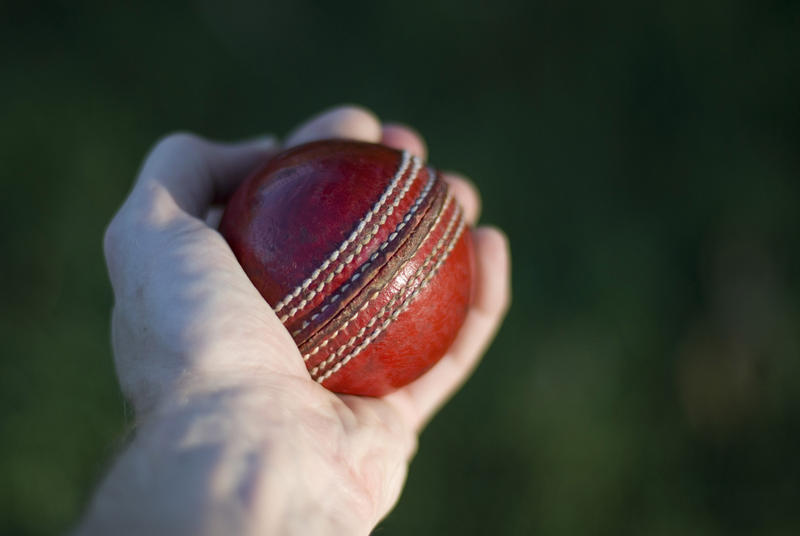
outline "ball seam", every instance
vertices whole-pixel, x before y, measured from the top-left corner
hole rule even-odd
[[[330,335],[314,347],[312,351],[304,354],[302,358],[306,361],[318,353],[324,348],[353,322],[357,320],[361,314],[380,294],[385,286],[375,290],[370,297],[359,309],[359,310],[348,319]],[[443,216],[447,211],[453,198],[449,195],[436,217],[436,219],[423,240],[418,247],[417,250],[421,249],[437,228]],[[405,284],[399,293],[406,289]],[[444,238],[449,230],[445,230]]]
[[[369,258],[351,277],[348,281],[344,284],[321,306],[319,311],[311,315],[309,319],[304,320],[300,327],[292,332],[293,337],[297,335],[321,315],[331,304],[336,302],[347,289],[359,279],[367,269],[369,269],[378,257],[399,234],[411,220],[411,219],[428,196],[432,188],[435,183],[436,175],[432,173],[426,185],[402,220],[397,225],[394,230]],[[282,323],[285,320],[281,318]]]
[[[373,341],[390,326],[395,319],[407,309],[419,293],[425,288],[435,275],[449,256],[463,233],[465,226],[465,221],[462,213],[459,225],[448,246],[434,266],[415,290],[408,296],[403,301],[365,340],[350,353],[335,364],[322,375],[315,378],[318,383],[322,383],[332,376],[359,354]]]
[[[386,216],[392,213],[402,200],[412,185],[416,180],[421,164],[420,160],[417,157],[413,157],[414,164],[411,172],[403,188],[398,194],[392,204],[386,209],[386,213],[382,214],[379,225],[374,225],[373,228],[367,235],[357,246],[355,251],[350,253],[337,265],[335,269],[330,271],[322,283],[316,289],[312,289],[302,300],[287,313],[280,317],[280,322],[285,322],[291,319],[300,311],[323,289],[354,260],[361,251],[365,245],[371,241],[380,228],[386,221]],[[358,271],[350,282],[357,280],[361,275]],[[330,302],[335,302],[339,297],[338,293]],[[327,264],[322,270],[323,271],[328,268]],[[395,237],[391,236],[388,242]]]
[[[401,159],[398,168],[389,185],[378,200],[362,219],[348,237],[314,272],[292,291],[276,304],[274,308],[275,312],[279,312],[302,292],[307,289],[332,262],[336,261],[344,251],[359,235],[392,193],[405,173],[412,158],[408,151],[403,151]]]

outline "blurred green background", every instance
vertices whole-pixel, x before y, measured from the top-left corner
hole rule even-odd
[[[340,102],[362,103],[386,119],[412,123],[427,137],[433,163],[471,175],[484,194],[484,220],[508,230],[514,253],[514,302],[508,321],[474,377],[425,431],[400,504],[374,534],[704,534],[800,534],[800,39],[799,1],[551,2],[454,0],[356,3],[233,1],[117,6],[110,2],[0,3],[0,161],[2,165],[0,445],[0,534],[60,533],[74,523],[121,442],[128,418],[115,381],[108,339],[111,298],[100,247],[103,228],[125,196],[145,152],[159,136],[183,128],[217,138],[234,139],[266,132],[283,133],[314,112]]]

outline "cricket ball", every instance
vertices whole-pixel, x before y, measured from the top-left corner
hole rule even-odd
[[[276,155],[247,178],[230,199],[219,228],[255,287],[270,305],[296,342],[311,378],[334,392],[380,397],[416,379],[436,363],[450,347],[464,321],[472,296],[474,264],[471,236],[462,211],[439,172],[414,155],[377,144],[340,140],[326,140],[306,144]]]

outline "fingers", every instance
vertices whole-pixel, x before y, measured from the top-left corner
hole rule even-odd
[[[510,254],[506,237],[502,232],[493,228],[483,227],[473,232],[477,261],[477,289],[475,299],[459,334],[447,355],[422,377],[404,388],[386,397],[387,401],[396,407],[412,428],[420,429],[467,378],[475,367],[494,336],[507,310],[510,300]]]
[[[287,136],[285,143],[285,147],[289,148],[313,141],[336,138],[352,139],[376,143],[380,141],[381,135],[381,127],[380,122],[376,116],[363,108],[349,105],[334,108],[318,114],[304,123]]]
[[[471,225],[475,225],[479,217],[481,204],[478,192],[472,182],[458,173],[442,171],[442,176],[448,183],[452,192],[464,210],[467,222]],[[398,124],[384,124],[380,143],[394,148],[407,151],[423,159],[427,159],[427,149],[424,139],[413,129],[407,126]]]
[[[473,311],[480,313],[486,318],[492,320],[498,320],[502,318],[509,306],[511,297],[510,250],[506,235],[498,229],[491,227],[484,227],[478,229],[473,233],[478,263],[478,282],[475,300],[472,307]]]
[[[424,160],[427,156],[427,149],[423,138],[415,131],[408,126],[397,124],[386,124],[382,126],[379,120],[372,112],[360,107],[348,105],[334,108],[323,112],[313,117],[300,126],[287,136],[285,147],[290,148],[301,144],[324,139],[339,138],[350,139],[378,143],[401,150],[406,150]]]
[[[469,225],[474,226],[480,217],[481,201],[477,189],[470,180],[454,172],[442,172],[442,176],[447,182],[451,191],[463,209],[466,221]]]
[[[414,130],[407,126],[396,124],[384,124],[380,141],[384,145],[401,150],[406,150],[410,153],[419,157],[424,160],[427,158],[427,148],[423,138]]]
[[[285,147],[289,148],[305,143],[324,139],[341,138],[380,143],[401,150],[405,150],[423,159],[427,158],[427,149],[424,139],[413,129],[402,124],[389,123],[382,126],[379,120],[373,113],[360,107],[352,106],[341,106],[325,111],[310,119],[300,126],[287,137]],[[468,179],[454,172],[443,172],[443,176],[451,186],[451,190],[465,211],[465,217],[470,225],[474,225],[479,217],[480,207],[480,199],[476,189]]]

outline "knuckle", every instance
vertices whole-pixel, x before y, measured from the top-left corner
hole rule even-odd
[[[130,266],[137,263],[136,254],[132,247],[131,236],[135,236],[137,232],[132,226],[132,219],[129,214],[129,210],[124,206],[112,219],[104,231],[102,242],[102,247],[109,278],[115,293],[116,294],[124,289],[130,276]]]
[[[142,219],[133,205],[133,201],[130,197],[111,220],[103,233],[102,246],[107,267],[112,283],[118,282],[131,264],[137,262],[137,243],[144,232]]]
[[[112,219],[106,228],[103,237],[103,250],[107,264],[110,270],[119,258],[119,244],[121,243],[123,234],[120,211]]]
[[[188,155],[200,153],[204,147],[206,143],[204,139],[198,135],[187,131],[178,131],[166,135],[159,139],[151,148],[146,157],[144,167],[146,170],[150,165],[166,163],[177,157],[183,159]]]
[[[208,151],[212,144],[198,135],[188,132],[175,132],[165,136],[155,143],[147,155],[140,171],[138,183],[142,183],[152,179],[163,180],[165,175],[170,175],[193,166],[200,171],[205,165]]]
[[[201,137],[193,133],[186,131],[177,131],[168,134],[159,139],[154,145],[150,152],[151,155],[163,152],[171,153],[177,150],[193,149],[201,145],[203,141]]]

